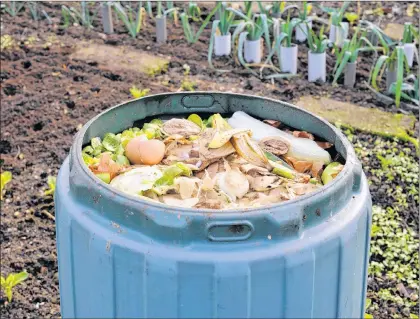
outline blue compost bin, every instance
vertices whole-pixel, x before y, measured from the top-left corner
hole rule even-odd
[[[69,156],[63,164],[58,176],[55,197],[61,312],[63,318],[350,318],[362,318],[364,314],[371,219],[371,199],[366,178],[350,144],[340,132],[326,121],[304,110],[283,102],[266,98],[236,94],[204,92],[191,92],[154,95],[124,103],[105,111],[88,122],[78,133]],[[336,149],[346,160],[345,167],[335,180],[317,191],[289,201],[260,208],[222,211],[189,209],[173,207],[124,194],[97,179],[84,164],[81,154],[82,146],[96,136],[102,136],[107,132],[120,132],[148,116],[179,115],[193,113],[232,113],[239,110],[260,118],[276,119],[296,129],[309,131],[334,144]]]

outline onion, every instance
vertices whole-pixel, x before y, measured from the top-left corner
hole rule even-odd
[[[241,111],[237,111],[233,115],[227,122],[234,128],[244,128],[251,129],[253,134],[253,139],[259,141],[268,136],[278,136],[287,141],[290,145],[289,149],[286,155],[300,160],[313,161],[321,161],[325,164],[331,163],[331,157],[329,153],[317,145],[317,143],[307,138],[298,138],[281,130],[280,130],[262,122]]]

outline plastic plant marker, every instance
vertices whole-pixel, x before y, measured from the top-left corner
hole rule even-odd
[[[325,52],[321,53],[314,53],[310,51],[308,51],[308,81],[310,82],[314,82],[319,80],[325,83],[326,79],[326,54]]]
[[[261,43],[261,39],[257,39],[259,40],[245,40],[244,45],[244,57],[246,62],[251,63],[260,63],[261,61],[261,50],[262,52]]]
[[[354,85],[356,81],[356,70],[357,64],[356,62],[352,63],[348,62],[346,65],[344,77],[344,85],[351,88],[355,86]]]
[[[230,55],[231,51],[231,33],[226,34],[228,35],[215,35],[214,40],[214,54],[217,56],[226,56]]]
[[[112,16],[111,4],[109,3],[104,3],[101,5],[102,13],[102,22],[105,35],[106,34],[113,34],[114,32]]]
[[[167,31],[166,20],[166,16],[160,16],[162,17],[157,17],[155,18],[156,24],[156,39],[157,43],[166,43],[167,39]]]
[[[298,46],[294,44],[293,43],[291,47],[287,47],[281,46],[280,49],[281,71],[284,72],[288,72],[292,74],[297,74],[297,60]]]

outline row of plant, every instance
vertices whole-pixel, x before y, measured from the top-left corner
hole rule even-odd
[[[100,3],[96,8],[86,1],[81,1],[79,8],[62,5],[62,26],[66,28],[73,24],[79,24],[90,29],[97,14],[100,9],[104,33],[113,33],[113,10],[117,19],[121,20],[130,35],[135,38],[139,33],[147,18],[154,19],[156,27],[156,41],[164,44],[167,40],[167,20],[169,15],[177,26],[180,19],[187,43],[196,43],[206,26],[213,20],[211,36],[209,40],[208,61],[211,68],[219,72],[231,71],[216,69],[213,64],[213,56],[232,56],[237,65],[241,65],[255,75],[263,79],[285,78],[296,76],[298,68],[298,43],[306,42],[308,47],[308,78],[309,82],[326,81],[326,62],[327,52],[331,52],[336,60],[332,75],[332,84],[336,85],[343,74],[345,86],[354,87],[356,80],[357,61],[361,52],[371,51],[377,59],[371,70],[367,87],[388,103],[394,102],[399,107],[401,99],[406,101],[405,106],[413,109],[418,108],[419,100],[418,77],[414,74],[410,74],[414,59],[417,54],[416,45],[419,41],[418,29],[408,22],[405,26],[403,38],[399,41],[392,41],[377,25],[362,19],[354,28],[352,37],[348,40],[350,25],[344,19],[353,22],[358,19],[358,14],[346,12],[350,4],[349,0],[343,3],[340,8],[330,8],[315,3],[315,6],[330,16],[329,21],[311,14],[312,5],[304,0],[301,6],[292,5],[286,6],[285,2],[274,2],[266,7],[258,0],[259,13],[253,13],[253,1],[245,1],[242,9],[238,9],[221,2],[215,2],[215,6],[203,21],[201,10],[197,4],[190,2],[184,6],[183,12],[178,15],[181,9],[174,7],[173,1],[155,1],[153,6],[151,1],[123,4],[116,1]],[[10,2],[6,11],[15,16],[22,9],[23,3]],[[35,2],[28,2],[31,13],[41,11],[48,17],[44,10],[40,10]],[[384,87],[379,86],[381,79],[386,73],[386,82]],[[316,23],[317,31],[312,29]],[[262,57],[265,50],[266,58]],[[325,31],[329,31],[328,37]]]
[[[349,24],[343,21],[344,14],[350,3],[346,2],[338,9],[317,6],[331,16],[330,23],[315,16],[310,16],[311,5],[304,1],[302,8],[295,6],[289,6],[280,11],[278,17],[268,17],[269,9],[260,8],[261,14],[253,14],[250,6],[246,6],[243,12],[223,5],[219,8],[220,12],[220,19],[213,22],[212,36],[209,47],[208,62],[213,69],[212,55],[220,56],[233,54],[243,66],[256,75],[267,79],[293,76],[297,74],[298,54],[298,48],[297,43],[306,41],[309,49],[308,54],[308,78],[310,82],[319,81],[326,82],[326,52],[330,49],[334,53],[336,61],[333,71],[333,85],[337,84],[340,77],[344,72],[344,86],[353,87],[356,81],[356,73],[357,61],[361,52],[372,51],[376,58],[379,52],[382,53],[371,71],[368,83],[369,88],[379,93],[383,97],[390,99],[379,92],[378,84],[382,75],[386,71],[386,93],[395,96],[395,102],[398,107],[402,98],[411,103],[418,105],[418,80],[415,74],[409,74],[412,66],[419,36],[418,29],[408,22],[404,27],[404,35],[402,41],[392,41],[379,27],[368,21],[362,19],[354,29],[352,37],[347,39],[349,32]],[[262,41],[266,46],[267,57],[262,64]],[[312,30],[312,22],[319,22],[321,26],[318,32]],[[268,66],[275,74],[264,75],[262,71]],[[290,10],[298,10],[298,17],[290,18]],[[273,55],[277,55],[278,67],[273,64]],[[329,23],[329,37],[324,33],[325,27]],[[252,70],[252,66],[260,67],[260,74]],[[284,21],[280,16],[287,12],[287,17]],[[234,20],[237,16],[241,20]],[[216,70],[222,72],[228,70]]]

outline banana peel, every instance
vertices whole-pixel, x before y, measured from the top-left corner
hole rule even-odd
[[[246,133],[238,133],[240,134],[232,135],[231,142],[235,149],[237,153],[249,163],[257,166],[266,168],[271,170],[272,167],[269,162],[263,151],[256,143],[251,140],[250,136]]]
[[[249,135],[253,134],[250,130],[246,129],[229,129],[231,130],[223,131],[216,131],[211,141],[208,146],[210,148],[217,148],[221,147],[225,144],[231,139],[233,135],[240,133],[245,133],[245,132]]]

